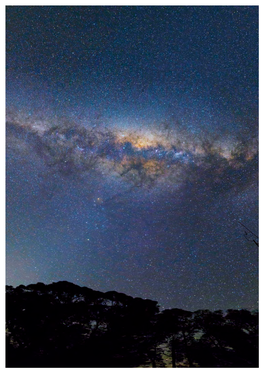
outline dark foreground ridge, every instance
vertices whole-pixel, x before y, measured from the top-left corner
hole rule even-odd
[[[6,367],[203,367],[258,367],[258,311],[238,310],[217,311],[201,310],[193,312],[175,308],[159,312],[158,302],[147,299],[135,298],[115,291],[101,292],[63,281],[47,285],[39,283],[26,286],[22,285],[15,288],[6,286]]]

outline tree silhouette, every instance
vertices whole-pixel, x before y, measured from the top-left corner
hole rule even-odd
[[[259,246],[258,240],[258,236],[256,235],[249,229],[243,224],[240,221],[239,223],[240,225],[245,228],[244,238],[245,237],[248,241],[254,242],[256,246]]]
[[[40,283],[15,287],[6,286],[6,367],[142,367],[146,366],[159,367],[165,366],[164,358],[169,350],[172,367],[181,366],[222,367],[258,367],[258,313],[245,310],[228,310],[225,316],[222,311],[199,310],[192,312],[175,308],[159,312],[158,302],[148,299],[134,298],[125,294],[111,291],[105,293],[76,285],[66,281],[62,281],[47,285]]]
[[[181,361],[185,358],[187,359],[189,366],[193,366],[193,360],[191,350],[191,346],[193,338],[195,331],[195,327],[192,321],[192,312],[179,309],[175,308],[176,309],[164,310],[160,317],[160,321],[162,325],[166,335],[167,339],[167,345],[170,352],[171,359],[172,363],[172,367],[176,367],[177,362]]]

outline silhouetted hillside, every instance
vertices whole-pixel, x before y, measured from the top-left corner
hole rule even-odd
[[[26,286],[22,285],[15,288],[6,286],[6,367],[146,367],[179,366],[214,367],[258,367],[258,313],[245,310],[228,310],[225,314],[221,311],[200,310],[192,312],[175,308],[159,312],[158,302],[147,299],[135,298],[115,291],[101,292],[62,281],[47,285],[39,283]]]

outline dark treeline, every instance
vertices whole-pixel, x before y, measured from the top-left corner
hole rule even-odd
[[[175,308],[160,312],[156,301],[128,296],[122,293],[111,291],[104,293],[64,281],[47,285],[39,283],[26,286],[22,285],[15,288],[6,286],[6,367],[13,367],[166,367],[258,367],[258,311],[251,312],[246,309],[221,311],[200,310],[193,312]]]

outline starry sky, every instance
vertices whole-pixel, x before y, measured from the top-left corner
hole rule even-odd
[[[258,246],[252,241],[257,239],[239,223],[243,224],[258,236],[258,6],[7,6],[6,11],[6,283],[13,286],[40,282],[49,283],[65,280],[100,291],[115,290],[132,296],[157,300],[162,308],[178,307],[192,311],[199,309],[258,308]]]

